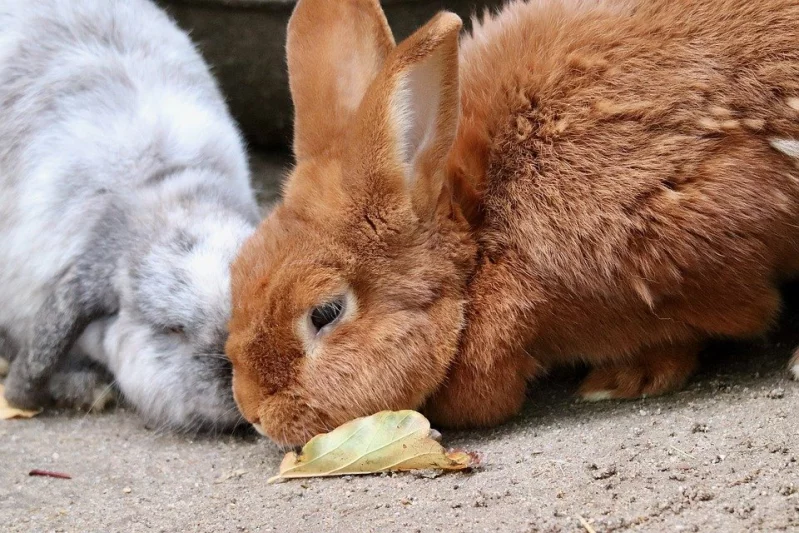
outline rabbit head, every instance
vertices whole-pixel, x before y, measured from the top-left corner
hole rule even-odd
[[[157,214],[133,224],[142,229],[125,260],[118,279],[120,299],[118,314],[99,327],[95,343],[102,346],[106,363],[112,371],[123,394],[152,423],[175,428],[228,428],[239,419],[230,389],[231,372],[229,362],[223,352],[230,315],[230,266],[240,246],[253,230],[252,221],[244,219],[235,212],[191,198],[178,203],[167,202],[161,210],[140,210]]]
[[[378,0],[300,0],[289,23],[287,49],[291,89],[296,111],[294,148],[297,164],[285,185],[283,200],[246,243],[232,268],[233,307],[227,351],[233,365],[234,396],[245,418],[279,444],[290,445],[356,417],[387,409],[418,408],[443,380],[455,352],[463,322],[466,282],[474,266],[476,249],[466,223],[445,180],[446,157],[454,138],[458,119],[458,35],[462,22],[455,14],[441,13],[396,48]]]

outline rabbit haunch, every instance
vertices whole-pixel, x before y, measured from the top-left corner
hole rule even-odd
[[[442,13],[396,47],[377,0],[300,0],[289,24],[287,54],[296,118],[294,147],[298,162],[286,185],[284,199],[244,246],[233,268],[233,316],[227,349],[234,367],[234,393],[244,416],[276,441],[293,444],[350,419],[385,409],[423,408],[438,424],[458,426],[494,425],[517,413],[524,399],[527,381],[553,366],[585,361],[594,367],[580,391],[585,398],[622,398],[663,393],[679,387],[695,368],[702,344],[713,337],[747,338],[764,334],[780,312],[779,284],[799,274],[799,185],[795,144],[799,136],[799,48],[796,43],[799,6],[794,0],[606,0],[544,0],[511,3],[498,13],[473,22],[473,32],[458,43],[459,19]],[[345,295],[357,302],[357,309],[307,342],[302,326],[315,308]]]
[[[94,400],[84,371],[72,381],[69,374],[90,359],[109,369],[124,396],[153,422],[175,427],[228,426],[237,420],[229,390],[230,368],[222,353],[229,313],[229,265],[243,240],[251,233],[258,216],[241,138],[209,70],[186,35],[150,0],[41,0],[10,0],[0,5],[0,278],[0,326],[18,347],[5,390],[11,402],[26,406],[69,397],[77,404]]]

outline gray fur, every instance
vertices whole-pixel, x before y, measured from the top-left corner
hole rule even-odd
[[[82,363],[88,357],[111,372],[125,397],[155,424],[185,427],[231,425],[238,417],[231,397],[229,365],[222,355],[229,309],[229,262],[259,219],[241,138],[207,67],[185,34],[149,0],[6,0],[0,3],[0,299],[0,328],[19,349],[5,387],[10,401],[27,408],[51,400],[83,405],[100,382],[98,369]]]

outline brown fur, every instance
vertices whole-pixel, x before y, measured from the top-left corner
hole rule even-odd
[[[516,413],[523,401],[526,381],[551,366],[584,359],[596,367],[580,391],[587,397],[630,397],[667,392],[681,385],[694,368],[702,342],[713,337],[750,337],[764,333],[780,311],[777,284],[799,272],[799,160],[774,139],[799,140],[799,5],[793,0],[538,0],[511,4],[496,16],[484,18],[460,45],[460,76],[455,76],[457,17],[442,14],[392,51],[382,13],[374,0],[300,0],[289,28],[288,56],[297,116],[297,167],[288,181],[283,202],[248,243],[234,267],[234,308],[228,352],[234,364],[234,391],[244,416],[280,443],[298,443],[317,432],[376,410],[422,407],[437,423],[460,426],[495,424]],[[303,341],[295,324],[314,306],[342,290],[354,293],[358,308],[321,339]],[[425,142],[410,143],[420,151],[410,160],[404,147],[420,114],[399,115],[394,104],[408,94],[413,105],[433,115]],[[372,78],[371,86],[335,84],[324,64],[335,61],[357,80]],[[379,32],[355,32],[345,9],[357,9]],[[323,56],[302,50],[312,42],[331,50]],[[352,53],[385,59],[355,64]],[[357,112],[330,112],[357,100]],[[455,137],[458,77],[461,112]]]

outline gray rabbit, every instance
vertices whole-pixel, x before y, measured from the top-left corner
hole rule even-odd
[[[0,308],[0,345],[12,361],[5,388],[9,402],[25,408],[55,401],[77,404],[93,403],[103,382],[97,364],[110,371],[123,395],[151,422],[170,427],[230,427],[238,418],[230,389],[230,366],[222,354],[230,308],[229,266],[242,242],[249,236],[260,217],[249,177],[243,142],[208,68],[186,35],[150,0],[5,0],[0,3]]]

